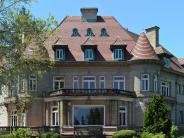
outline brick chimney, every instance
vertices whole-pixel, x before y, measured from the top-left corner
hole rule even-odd
[[[159,29],[161,29],[157,26],[156,26],[146,29],[146,34],[150,42],[154,49],[155,48],[159,46]]]
[[[81,11],[82,17],[82,21],[85,22],[96,22],[97,20],[97,16],[98,8],[82,8],[80,9]]]

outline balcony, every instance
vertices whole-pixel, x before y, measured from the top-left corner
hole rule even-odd
[[[53,91],[49,92],[49,97],[62,96],[121,96],[128,97],[132,98],[136,96],[135,93],[136,92],[123,90],[113,89],[59,89],[61,90]]]

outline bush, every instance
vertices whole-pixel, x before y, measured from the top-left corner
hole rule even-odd
[[[60,134],[53,132],[49,132],[41,134],[40,138],[63,138]]]
[[[136,132],[133,130],[122,130],[117,132],[111,137],[114,138],[134,138],[132,137],[136,136]]]
[[[18,129],[15,131],[13,131],[12,135],[11,133],[12,138],[31,138],[31,133],[32,135],[31,129],[20,128]]]
[[[154,134],[146,132],[144,132],[141,134],[141,138],[165,138],[166,137],[165,134],[162,133]]]
[[[177,133],[178,129],[177,126],[173,125],[172,125],[170,134],[171,138],[177,138]]]
[[[11,134],[7,134],[5,135],[0,135],[0,138],[13,138]]]

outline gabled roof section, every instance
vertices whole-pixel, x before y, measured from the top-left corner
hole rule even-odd
[[[180,65],[184,66],[184,58],[179,58],[178,60],[180,64]]]
[[[148,39],[145,33],[141,33],[139,37],[135,46],[132,51],[133,58],[132,58],[133,60],[146,59],[153,59],[158,60],[158,58],[155,52]]]
[[[155,50],[156,54],[159,55],[164,55],[169,57],[173,57],[173,54],[171,53],[166,49],[162,46],[161,45],[155,48]]]
[[[127,44],[123,42],[120,38],[121,37],[117,37],[113,43],[110,45],[115,45],[119,46],[121,45],[125,45]]]
[[[87,46],[93,46],[98,44],[94,43],[94,40],[90,37],[88,37],[84,42],[82,45],[87,45],[85,46],[89,45]]]
[[[56,46],[67,45],[67,44],[62,38],[58,38],[54,44]]]

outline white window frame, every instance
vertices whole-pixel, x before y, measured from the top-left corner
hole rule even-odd
[[[96,76],[83,76],[82,79],[82,87],[84,90],[84,82],[87,81],[83,79],[90,77],[88,78],[92,77],[95,79],[93,80],[88,81],[91,82],[95,82],[95,88],[93,89],[96,89]]]
[[[30,91],[37,91],[37,77],[35,75],[31,75],[29,76],[29,89]],[[35,77],[35,78],[32,78],[31,76]],[[35,89],[33,89],[35,84]],[[33,82],[31,83],[31,81]],[[31,84],[33,84],[31,85]]]
[[[18,119],[17,110],[13,110],[11,113],[11,126],[15,127],[18,126]],[[15,114],[15,112],[16,112],[16,113]]]
[[[113,59],[116,60],[123,60],[124,58],[124,52],[123,54],[124,50],[121,48],[115,48],[113,51]],[[117,58],[115,57],[117,54]],[[122,57],[119,56],[121,55]],[[121,51],[121,54],[120,53]]]
[[[79,88],[79,76],[73,76],[73,89],[75,89],[77,88],[74,88],[75,84],[76,82],[77,84],[78,89],[77,87],[78,90]]]
[[[119,118],[119,125],[125,127],[126,125],[127,127],[128,117],[127,112],[128,114],[127,109],[127,107],[125,106],[119,106],[119,115],[121,114],[125,114],[125,124],[122,124],[120,125],[120,120],[121,122],[120,117],[120,115]],[[124,108],[126,110],[122,111],[120,110],[120,108]]]
[[[87,61],[94,60],[94,50],[91,48],[86,48],[84,51],[84,60]],[[88,56],[90,55],[91,52],[92,57]],[[87,56],[86,57],[86,55],[87,55]]]
[[[154,75],[153,85],[154,83],[153,88],[154,92],[157,92],[158,90],[158,75]]]
[[[148,74],[141,74],[141,91],[145,91],[143,92],[147,91],[150,91],[150,75]],[[149,81],[147,82],[148,86],[146,86],[146,83],[145,81]],[[147,76],[147,78],[144,78],[144,76]],[[146,88],[147,87],[147,89],[143,89]],[[145,86],[143,86],[144,84]]]
[[[105,82],[105,76],[99,76],[99,89],[105,89],[106,87],[106,83],[105,85],[106,80]],[[104,85],[104,88],[101,88],[101,83],[105,84]],[[103,79],[102,80],[102,78],[103,78]]]
[[[58,106],[53,106],[51,107],[51,126],[59,126],[59,107]],[[53,122],[53,114],[55,114],[55,119],[54,119],[56,122]],[[57,111],[53,111],[54,108],[57,108]],[[56,114],[57,114],[58,118],[56,117]],[[58,121],[58,125],[56,123]],[[57,119],[58,119],[58,120]],[[57,120],[57,121],[56,121]]]
[[[125,76],[113,76],[113,89],[115,89],[115,87],[114,83],[117,82],[118,82],[118,88],[121,81],[122,82],[124,83],[124,88],[121,90],[125,90],[126,87]],[[116,77],[122,77],[124,79],[120,80],[115,80]]]
[[[61,61],[61,60],[64,60],[64,49],[57,49],[55,50],[55,59],[56,59],[56,61]],[[60,53],[60,52],[62,52]],[[61,54],[62,53],[62,54]],[[58,54],[58,55],[57,55]],[[62,56],[61,55],[62,55]],[[61,57],[60,57],[61,56]]]
[[[160,89],[162,89],[160,91],[162,96],[170,96],[170,87],[169,82],[165,81],[161,81],[161,85]],[[166,90],[166,94],[164,95],[162,90],[163,86]],[[164,85],[162,84],[165,83]]]
[[[103,107],[104,111],[104,124],[102,125],[88,125],[91,126],[103,126],[104,128],[106,121],[105,123],[106,118],[105,120],[106,115],[105,117],[106,111],[105,113],[106,109],[105,111],[105,105],[73,105],[72,110],[72,124],[73,128],[75,126],[89,126],[87,125],[74,125],[74,108],[77,107]]]
[[[57,90],[55,88],[55,82],[59,82],[59,89],[61,89],[60,82],[63,82],[64,84],[63,88],[65,88],[65,80],[64,76],[54,76],[53,79],[53,90]],[[56,80],[57,77],[60,77],[64,79],[62,80]]]

